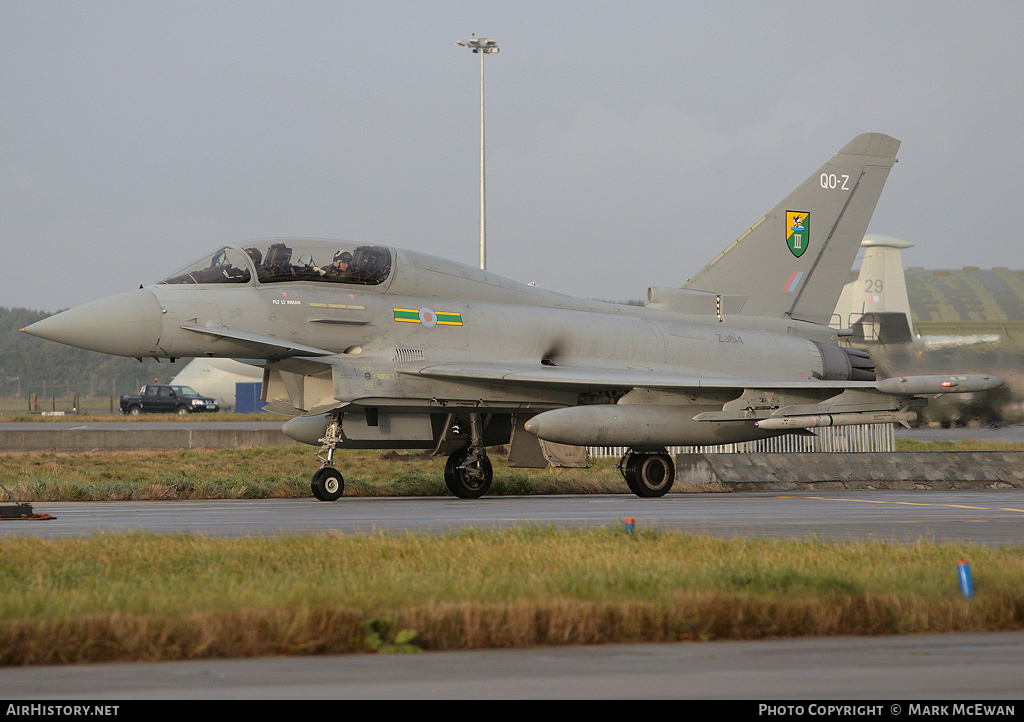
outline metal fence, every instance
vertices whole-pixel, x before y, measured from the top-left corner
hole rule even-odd
[[[789,434],[762,440],[710,446],[683,446],[669,447],[668,451],[673,455],[683,453],[799,453],[822,452],[891,452],[895,450],[895,433],[893,424],[874,424],[816,428],[813,436]],[[628,447],[587,447],[590,458],[618,458],[628,451]]]

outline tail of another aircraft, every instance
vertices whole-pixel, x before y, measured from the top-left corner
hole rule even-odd
[[[850,328],[854,332],[849,341],[864,343],[911,343],[914,339],[912,318],[902,259],[901,250],[915,245],[905,241],[877,236],[867,236],[861,244],[865,251],[857,280],[846,284],[839,299],[831,325],[837,328]]]
[[[826,325],[830,320],[896,155],[901,142],[883,134],[870,133],[857,136],[739,238],[683,285],[684,289],[731,297],[739,315],[785,317]]]

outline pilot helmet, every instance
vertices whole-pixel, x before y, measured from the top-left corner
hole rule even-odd
[[[352,256],[350,252],[344,251],[338,251],[334,256],[333,261],[336,262],[341,261],[350,264],[352,260]]]

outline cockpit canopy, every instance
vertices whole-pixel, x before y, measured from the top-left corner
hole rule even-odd
[[[271,242],[264,250],[255,246],[247,248],[224,246],[158,282],[168,284],[249,283],[254,272],[260,283],[270,283],[290,281],[314,281],[353,284],[376,285],[387,279],[391,273],[392,257],[390,250],[382,246],[357,246],[351,243],[310,240],[287,240]]]

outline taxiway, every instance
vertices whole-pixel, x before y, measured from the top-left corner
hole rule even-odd
[[[1014,489],[944,491],[845,490],[783,493],[765,492],[702,494],[671,494],[659,499],[643,499],[629,494],[493,497],[470,500],[445,497],[413,498],[344,497],[328,504],[311,499],[91,502],[34,502],[34,511],[56,517],[50,521],[0,520],[0,537],[18,534],[43,537],[60,537],[139,530],[161,533],[191,532],[213,536],[276,535],[332,532],[365,533],[376,531],[441,533],[467,527],[495,529],[521,525],[586,527],[622,525],[624,518],[635,518],[635,525],[719,536],[805,537],[815,536],[840,540],[874,539],[904,542],[920,539],[1004,545],[1024,543],[1024,490]]]
[[[269,699],[613,699],[854,700],[1019,699],[1024,669],[1024,632],[859,638],[807,639],[442,652],[407,655],[272,658],[0,669],[0,688],[24,700]],[[916,539],[959,540],[980,544],[1019,545],[1024,537],[1024,489],[979,491],[849,491],[802,493],[672,494],[660,499],[642,499],[629,495],[489,497],[483,499],[346,497],[330,504],[309,499],[134,502],[38,502],[35,510],[57,517],[49,521],[0,520],[0,536],[21,535],[50,538],[139,530],[163,533],[189,532],[215,536],[388,532],[442,533],[469,526],[494,529],[526,524],[562,527],[616,526],[629,516],[637,525],[721,536],[806,537],[911,541]]]

